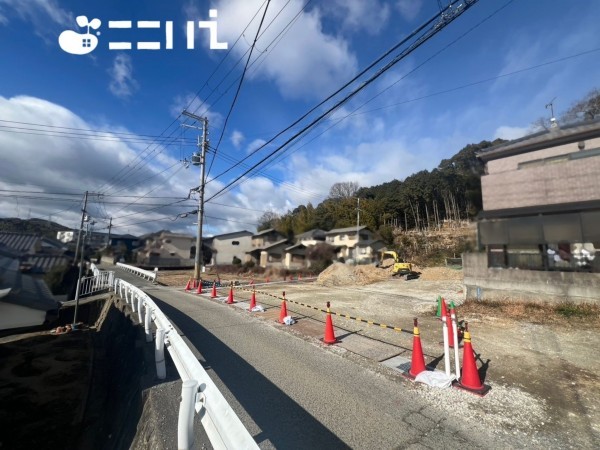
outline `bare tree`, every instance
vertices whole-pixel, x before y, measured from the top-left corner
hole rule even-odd
[[[329,198],[334,199],[341,199],[354,197],[360,187],[358,182],[339,182],[332,185],[329,192]]]
[[[258,224],[257,231],[260,231],[276,227],[279,220],[280,220],[280,216],[276,212],[272,211],[266,211],[258,220]]]
[[[600,89],[594,89],[588,92],[584,98],[572,104],[568,110],[561,116],[561,121],[566,124],[583,120],[588,120],[600,117]]]

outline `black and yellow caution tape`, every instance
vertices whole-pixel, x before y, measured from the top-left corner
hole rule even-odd
[[[393,330],[393,331],[406,333],[412,335],[414,331],[411,329],[403,329],[403,328],[385,324],[374,321],[352,316],[348,314],[342,314],[344,313],[330,311],[330,313],[343,318],[379,327],[385,329]],[[248,286],[233,286],[236,288],[246,291],[251,291],[253,290],[258,293],[280,300],[284,300],[284,298],[270,293],[253,289],[249,289]],[[327,310],[307,304],[285,298],[287,302],[295,304],[318,311],[325,313],[329,313]]]

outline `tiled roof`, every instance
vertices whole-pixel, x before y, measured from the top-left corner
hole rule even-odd
[[[367,240],[359,241],[359,243],[357,245],[360,247],[367,247],[372,245],[375,243],[379,242],[383,242],[383,241],[375,239],[371,240]]]
[[[20,252],[24,253],[25,252],[33,251],[35,245],[37,241],[41,238],[39,235],[28,233],[4,232],[0,232],[0,242],[10,249],[14,251]]]
[[[213,239],[217,238],[220,239],[224,239],[229,237],[244,236],[252,236],[253,234],[252,232],[245,230],[241,230],[243,231],[232,232],[213,236],[209,239]]]
[[[280,235],[282,234],[278,232],[273,228],[268,228],[270,229],[263,230],[253,235],[252,237],[258,237],[267,234],[271,233],[275,233]]]
[[[313,229],[296,236],[296,239],[305,239],[318,238],[320,237],[324,239],[325,235],[326,232],[323,230],[317,229]]]
[[[355,227],[351,227],[343,228],[333,229],[325,233],[329,235],[352,232],[356,232],[357,228],[357,227],[353,226]],[[358,227],[358,230],[361,231],[368,228],[365,226],[362,226]]]
[[[5,296],[0,299],[0,302],[8,303],[44,311],[50,311],[58,308],[58,304],[43,281],[28,275],[24,275],[19,272],[19,261],[15,259],[0,256],[0,289],[11,288],[10,292]]]
[[[38,273],[46,273],[56,266],[66,265],[71,259],[70,257],[63,255],[55,255],[36,254],[32,255],[28,255],[24,260],[23,263],[31,266],[31,272]]]

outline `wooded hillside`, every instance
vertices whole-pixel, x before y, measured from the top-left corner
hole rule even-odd
[[[422,230],[428,228],[441,227],[444,221],[458,221],[471,219],[482,209],[480,180],[483,173],[483,164],[474,155],[483,149],[505,142],[499,139],[492,142],[484,141],[477,144],[469,144],[449,159],[442,160],[438,167],[430,171],[424,170],[410,176],[403,181],[395,180],[377,186],[358,188],[358,183],[337,183],[333,186],[329,197],[315,207],[310,204],[300,206],[282,216],[270,213],[261,217],[259,230],[273,227],[284,234],[291,236],[316,228],[327,230],[356,225],[357,198],[360,198],[360,223],[379,233],[382,238],[390,245],[394,242],[393,230]]]

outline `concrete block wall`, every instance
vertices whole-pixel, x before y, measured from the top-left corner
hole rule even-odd
[[[487,268],[487,253],[464,253],[463,258],[464,290],[466,298],[486,300],[523,300],[552,302],[595,303],[600,304],[600,273],[540,271],[513,269]]]

